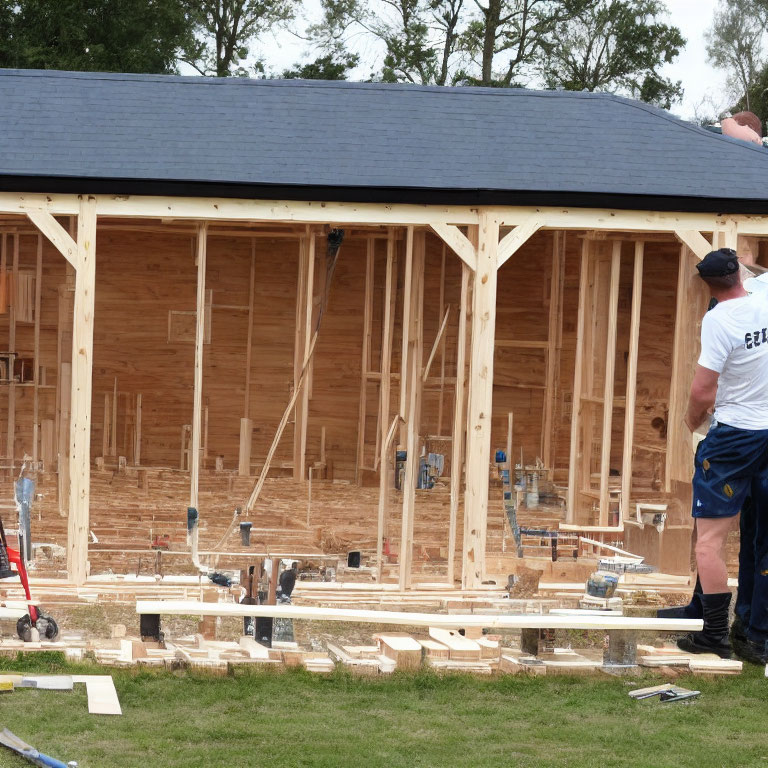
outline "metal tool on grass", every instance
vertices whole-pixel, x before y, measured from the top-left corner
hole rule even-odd
[[[0,733],[0,744],[14,752],[32,764],[46,768],[77,768],[77,762],[73,761],[66,763],[42,753],[19,738],[7,729],[3,729]]]

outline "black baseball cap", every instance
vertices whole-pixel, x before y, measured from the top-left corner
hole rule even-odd
[[[730,248],[722,248],[709,252],[696,266],[699,274],[701,278],[712,277],[723,277],[734,273],[739,270],[739,264],[736,252]]]

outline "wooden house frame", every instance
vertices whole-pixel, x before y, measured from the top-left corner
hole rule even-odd
[[[293,388],[280,395],[294,421],[291,470],[297,483],[306,483],[309,470],[307,432],[318,301],[322,288],[321,249],[330,228],[342,228],[361,245],[357,290],[362,319],[362,342],[353,342],[360,363],[355,435],[349,440],[355,455],[350,481],[379,485],[375,562],[382,564],[395,445],[414,458],[421,451],[420,415],[431,368],[442,361],[438,424],[451,425],[447,581],[472,589],[486,579],[490,468],[494,449],[507,445],[506,410],[494,404],[495,369],[510,356],[542,373],[539,428],[527,436],[546,465],[558,469],[567,489],[566,516],[560,527],[589,535],[620,534],[628,547],[663,563],[687,563],[691,527],[685,507],[691,457],[690,440],[682,423],[695,356],[703,291],[692,279],[693,267],[715,244],[737,248],[749,238],[758,259],[760,239],[768,239],[768,204],[751,191],[735,199],[657,200],[660,209],[632,208],[627,198],[614,208],[592,206],[611,195],[571,196],[572,205],[546,205],[547,195],[528,195],[536,204],[496,203],[491,196],[472,204],[434,202],[334,201],[332,188],[322,196],[278,200],[240,195],[183,195],[181,185],[168,194],[143,194],[138,182],[127,192],[117,184],[38,178],[1,169],[5,181],[0,196],[3,270],[19,273],[19,238],[37,242],[32,430],[23,445],[37,466],[44,440],[70,441],[59,450],[58,483],[67,522],[67,570],[71,582],[87,580],[91,475],[98,436],[94,429],[94,330],[101,243],[114,232],[144,232],[149,239],[183,235],[193,244],[197,272],[192,334],[193,395],[188,448],[182,435],[182,457],[189,469],[189,506],[196,507],[206,429],[202,389],[212,304],[205,279],[211,237],[244,238],[254,250],[257,236],[287,239],[297,250],[298,274],[293,335]],[[674,322],[648,332],[665,337],[671,360],[652,375],[667,375],[666,419],[656,460],[663,462],[658,492],[677,501],[680,513],[665,534],[667,550],[641,524],[632,485],[638,422],[637,378],[644,328],[654,313],[643,288],[651,282],[648,262],[672,264],[664,313]],[[55,411],[63,426],[52,436],[39,418],[40,358],[40,293],[44,243],[66,260],[65,282],[72,288],[71,360],[58,360],[57,393],[69,386],[68,403]],[[496,310],[514,311],[513,270],[529,276],[527,266],[548,278],[518,286],[543,292],[544,338],[500,339]],[[256,269],[250,257],[250,301],[229,309],[247,314],[244,404],[233,460],[240,475],[251,476],[253,422],[249,401],[258,375],[251,360]],[[406,461],[397,576],[401,589],[411,586],[417,462]],[[105,396],[101,454],[108,454],[115,439],[117,387]],[[443,260],[439,302],[425,287],[425,257]],[[696,135],[750,164],[768,163],[730,140]],[[455,341],[452,402],[444,398],[447,327]],[[572,376],[560,377],[564,315],[574,347]],[[568,426],[567,463],[555,455],[556,411]],[[10,404],[6,421],[13,469],[21,462],[15,444],[19,430]],[[454,553],[461,523],[461,574],[454,574]],[[425,335],[424,313],[435,315],[433,334]],[[577,267],[575,282],[565,280],[566,260]],[[141,437],[134,434],[134,463],[140,466]],[[612,516],[612,495],[620,491],[620,514]],[[15,319],[9,320],[10,352],[14,352]],[[19,384],[11,377],[8,402]],[[563,307],[566,293],[577,311]],[[494,418],[504,426],[492,436]],[[444,291],[456,297],[448,309]],[[621,368],[621,388],[617,388],[617,361]],[[135,404],[140,424],[141,394]],[[394,316],[400,327],[399,350]]]

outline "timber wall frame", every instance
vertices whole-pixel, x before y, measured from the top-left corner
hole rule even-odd
[[[540,229],[635,233],[672,234],[699,259],[712,247],[705,234],[711,235],[712,242],[734,246],[739,235],[768,236],[768,216],[653,212],[632,210],[441,206],[295,202],[235,199],[92,195],[88,196],[0,193],[0,214],[25,215],[75,269],[70,428],[69,492],[68,579],[81,584],[86,578],[89,516],[91,397],[97,217],[147,218],[194,223],[198,233],[198,259],[204,263],[207,223],[226,222],[315,224],[407,227],[412,240],[414,228],[430,228],[463,261],[462,310],[465,314],[464,299],[471,289],[471,343],[466,355],[469,361],[465,477],[466,486],[462,585],[467,588],[478,587],[485,574],[485,542],[488,502],[497,271]],[[201,366],[205,284],[198,285],[198,314],[196,326],[196,370]],[[400,417],[407,427],[409,454],[414,445],[414,416],[419,410],[412,397]],[[77,216],[76,241],[54,216]],[[200,442],[199,407],[192,425],[192,456]],[[190,458],[191,500],[195,500],[197,473]],[[404,510],[403,530],[412,533],[412,509]],[[452,472],[452,497],[458,496],[458,472]],[[463,440],[454,442],[455,459],[459,465]],[[453,497],[451,507],[453,538],[457,501]],[[200,376],[195,376],[195,403],[199,403]],[[409,585],[408,567],[400,575],[401,586]],[[314,237],[307,228],[307,243],[314,244]],[[404,553],[410,542],[403,541],[400,548]],[[303,316],[311,318],[311,311],[304,307]]]

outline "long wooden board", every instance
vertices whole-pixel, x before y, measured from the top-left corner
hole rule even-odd
[[[611,630],[627,629],[665,631],[700,631],[703,627],[702,620],[644,618],[609,615],[604,617],[594,616],[564,616],[533,614],[513,615],[509,614],[495,615],[463,614],[459,615],[414,613],[406,612],[324,608],[278,605],[245,605],[230,603],[207,603],[192,601],[146,601],[136,601],[136,613],[144,614],[206,616],[256,616],[293,619],[337,621],[348,621],[377,624],[397,624],[411,626],[446,628],[483,627],[505,629],[538,628],[602,629]]]

